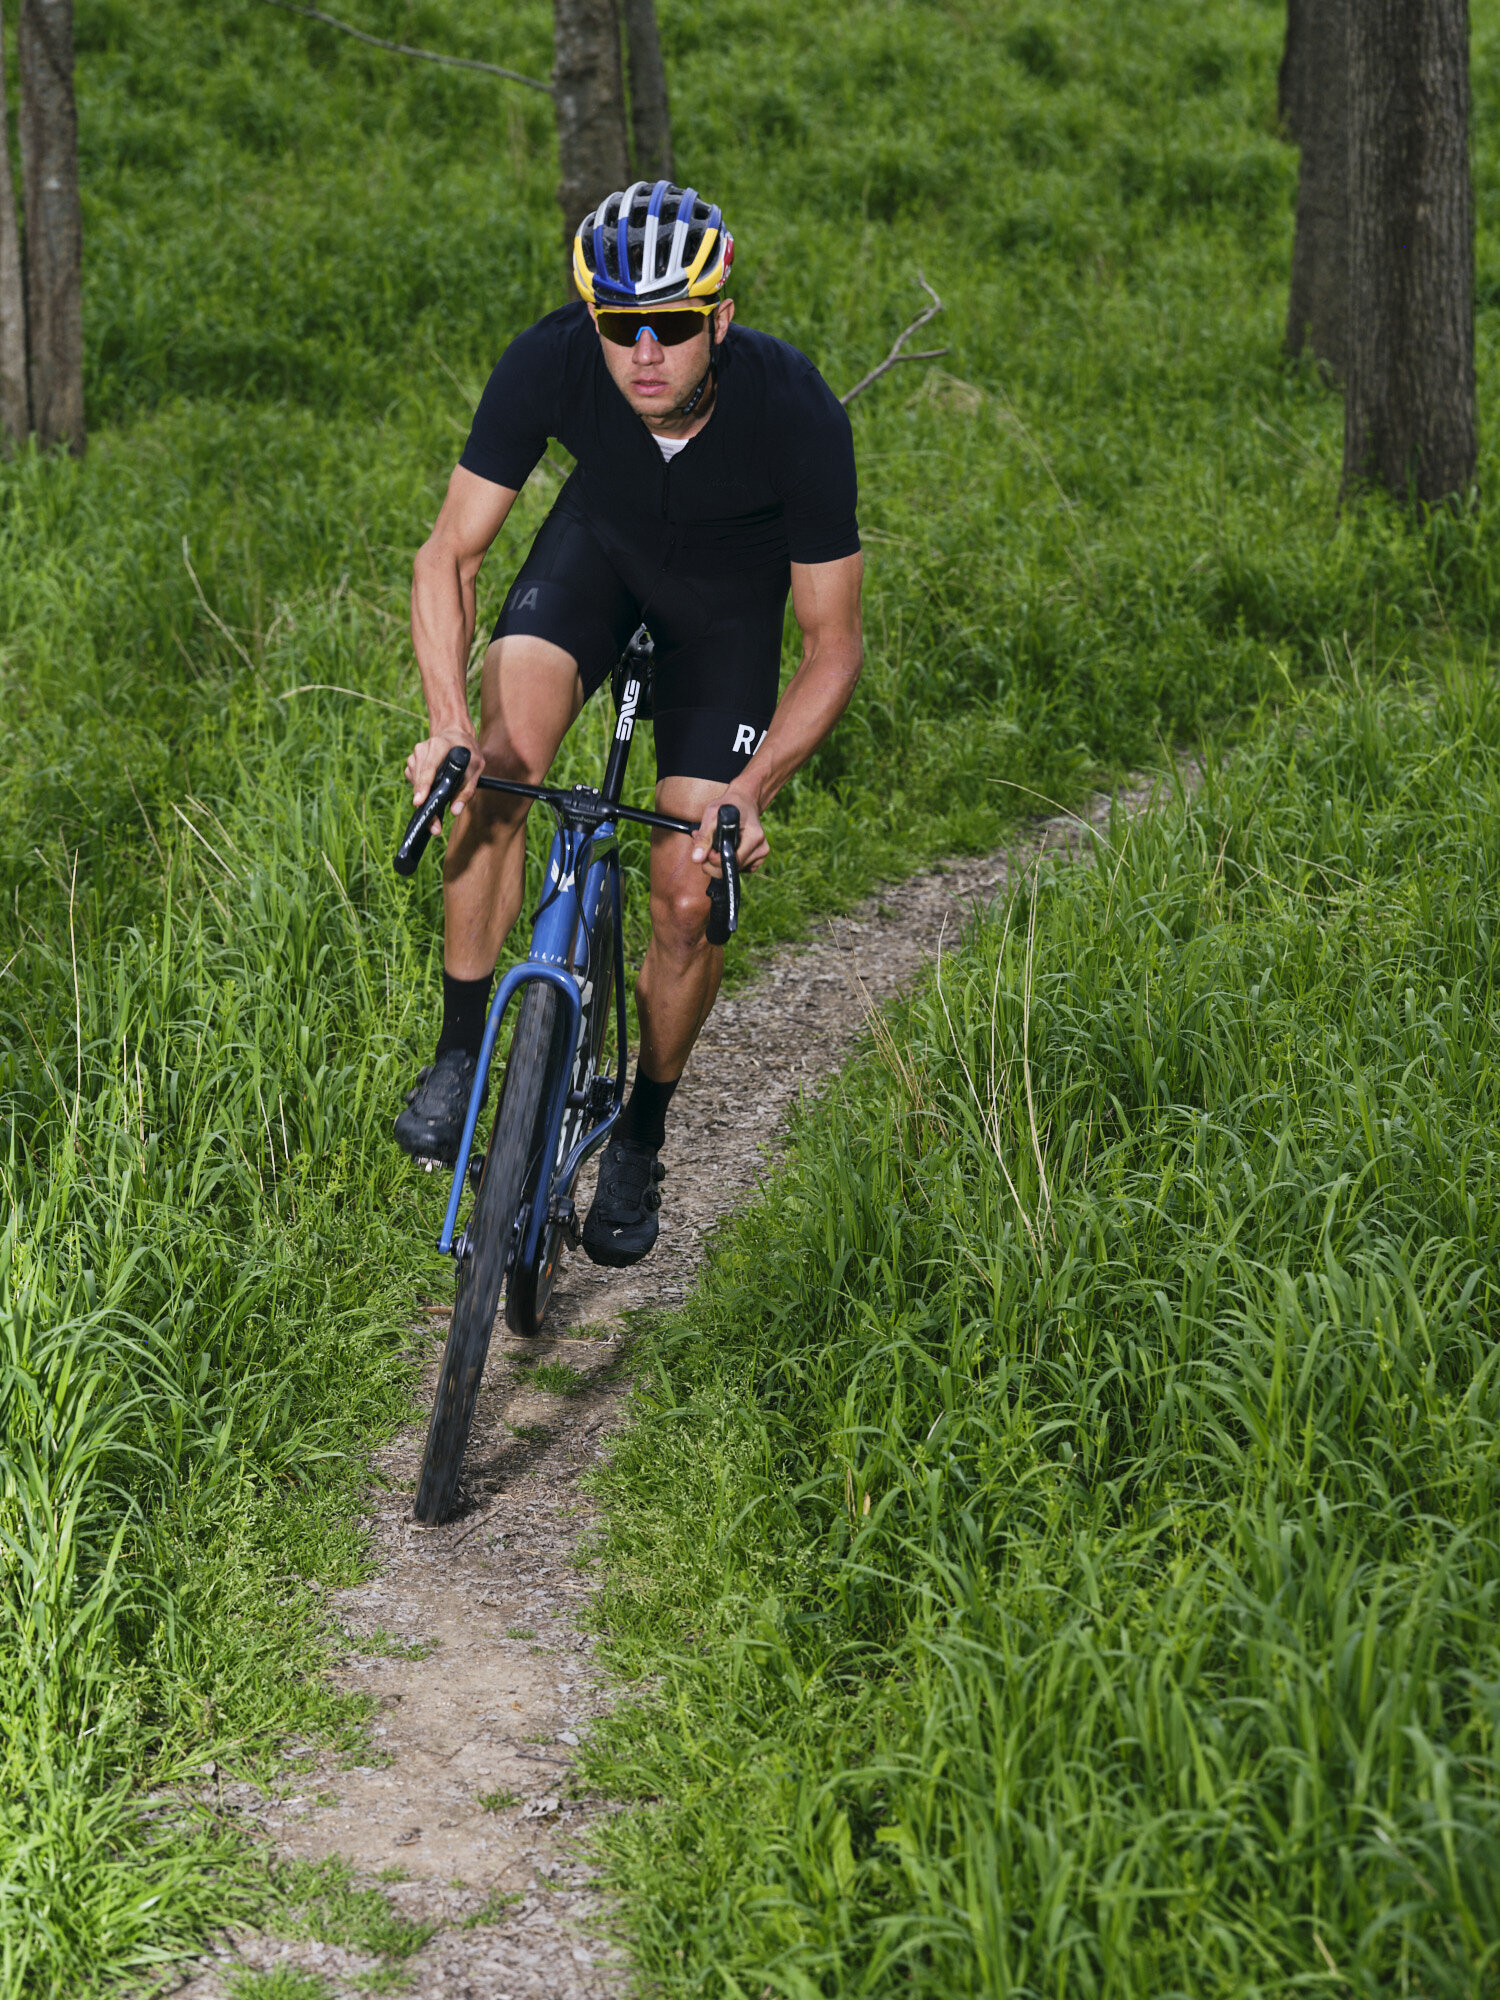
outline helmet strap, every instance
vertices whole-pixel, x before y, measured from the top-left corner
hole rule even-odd
[[[708,318],[708,335],[709,347],[707,367],[699,382],[674,413],[678,421],[692,416],[715,377],[715,356],[716,352],[715,323],[717,314],[716,310]]]

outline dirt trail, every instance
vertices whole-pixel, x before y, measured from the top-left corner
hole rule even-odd
[[[571,1751],[608,1703],[578,1619],[594,1586],[574,1558],[594,1512],[579,1483],[622,1418],[623,1313],[681,1301],[701,1261],[704,1238],[723,1212],[741,1205],[764,1170],[796,1098],[830,1073],[863,1025],[865,1005],[897,994],[976,905],[991,900],[1039,851],[1076,851],[1083,823],[1068,817],[1026,828],[1005,852],[948,864],[883,891],[803,945],[784,950],[711,1017],[674,1104],[667,1139],[662,1235],[654,1255],[628,1272],[597,1271],[579,1252],[566,1263],[549,1314],[552,1337],[528,1343],[497,1329],[466,1462],[467,1510],[439,1530],[420,1530],[408,1519],[449,1307],[436,1299],[422,1309],[430,1345],[421,1421],[380,1454],[369,1506],[376,1575],[364,1587],[330,1594],[329,1610],[354,1641],[341,1677],[375,1696],[381,1713],[371,1733],[388,1762],[349,1770],[327,1753],[289,1750],[286,1777],[269,1796],[249,1786],[224,1787],[224,1806],[251,1816],[282,1855],[311,1860],[342,1855],[400,1911],[439,1929],[403,1968],[421,2000],[600,2000],[627,1990],[621,1967],[598,1942],[599,1901],[576,1854],[575,1835],[607,1807],[569,1792]],[[379,1961],[352,1949],[243,1934],[193,1970],[183,1991],[197,2000],[222,2000],[233,1970],[295,1966],[319,1975],[334,1995],[367,1994]],[[542,1393],[530,1377],[544,1363],[563,1363],[583,1380],[568,1395]],[[1119,797],[1134,812],[1150,795],[1144,786]],[[1088,818],[1103,822],[1109,801],[1099,799]]]

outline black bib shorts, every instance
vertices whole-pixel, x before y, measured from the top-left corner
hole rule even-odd
[[[508,592],[491,637],[522,634],[544,638],[572,655],[578,666],[586,701],[607,680],[621,652],[642,622],[655,643],[652,689],[657,779],[684,776],[728,783],[739,775],[761,741],[777,705],[784,615],[790,582],[787,564],[700,577],[681,574],[653,551],[632,550],[574,508],[565,492],[548,515]]]

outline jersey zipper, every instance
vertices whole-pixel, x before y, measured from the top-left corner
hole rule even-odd
[[[661,510],[662,518],[666,527],[666,541],[659,574],[666,570],[675,552],[676,536],[675,527],[671,522],[669,510],[669,485],[672,462],[664,460],[662,464]]]

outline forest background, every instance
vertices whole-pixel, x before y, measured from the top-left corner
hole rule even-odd
[[[418,709],[403,609],[409,571],[490,362],[513,333],[562,299],[550,106],[536,93],[392,58],[259,5],[81,0],[77,12],[89,456],[0,464],[0,680],[9,752],[0,788],[0,1071],[7,1125],[0,1303],[6,1434],[0,1991],[80,1993],[163,1959],[273,1892],[222,1833],[139,1805],[210,1758],[254,1768],[289,1731],[358,1726],[323,1686],[317,1586],[357,1574],[363,1454],[407,1413],[411,1289],[430,1278],[433,1189],[411,1185],[386,1137],[395,1103],[434,1026],[436,885],[404,890],[387,866]],[[946,299],[944,363],[882,382],[854,410],[867,549],[869,666],[851,717],[786,796],[773,868],[747,902],[747,945],[788,935],[884,875],[991,842],[1038,798],[1065,799],[1213,730],[1234,732],[1308,683],[1483,662],[1493,593],[1493,488],[1497,21],[1477,6],[1473,57],[1481,471],[1475,504],[1414,524],[1377,499],[1337,511],[1342,410],[1314,369],[1281,360],[1295,162],[1275,122],[1283,11],[1268,0],[957,6],[663,5],[678,171],[722,201],[736,234],[739,312],[811,353],[837,389],[858,378],[919,306],[918,266]],[[358,18],[374,31],[546,74],[552,25],[546,7],[372,0]],[[541,467],[481,586],[490,607],[557,485]],[[864,1826],[841,1804],[819,1821],[838,1900]],[[581,776],[599,765],[606,722],[591,712],[563,764]]]

